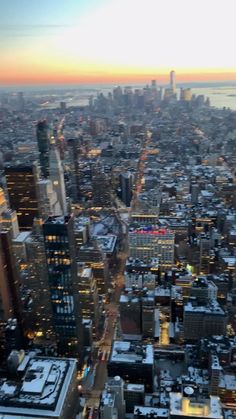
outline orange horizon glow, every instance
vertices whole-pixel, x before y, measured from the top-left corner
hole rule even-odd
[[[15,75],[8,74],[0,77],[0,85],[23,85],[42,84],[46,85],[55,84],[95,84],[99,83],[103,84],[108,83],[131,83],[140,82],[147,83],[154,78],[158,84],[169,84],[169,72],[164,73],[154,72],[133,73],[129,71],[121,73],[115,71],[111,73],[99,71],[95,71],[79,76],[79,75],[55,72],[56,73],[48,73],[44,74],[40,73],[34,73],[27,75],[22,74],[16,77]],[[189,72],[179,72],[175,69],[176,75],[176,80],[177,84],[186,83],[193,83],[197,82],[201,83],[226,82],[236,82],[236,70],[228,71],[219,71],[208,70],[200,72],[195,71]]]
[[[236,68],[234,52],[235,26],[235,0],[180,0],[176,1],[156,0],[118,0],[45,0],[36,1],[22,0],[4,0],[1,5],[0,24],[1,33],[0,40],[1,59],[0,76],[0,85],[41,84],[114,83],[145,82],[154,79],[160,84],[169,83],[169,71],[175,70],[177,83],[192,82],[236,82]]]

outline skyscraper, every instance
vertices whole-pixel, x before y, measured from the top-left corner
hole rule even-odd
[[[174,252],[175,234],[171,231],[164,229],[160,229],[150,226],[149,227],[139,228],[135,230],[130,230],[129,235],[129,248],[130,256],[134,258],[138,258],[142,259],[147,258],[158,258],[160,266],[167,268],[173,266],[174,262]]]
[[[10,231],[4,230],[6,231],[1,231],[0,235],[1,245],[1,251],[4,263],[4,269],[5,277],[7,281],[7,286],[10,294],[10,298],[12,307],[12,312],[13,316],[17,319],[20,325],[22,326],[23,320],[22,309],[23,311],[23,301],[20,294],[20,277],[17,268],[17,263],[16,258],[13,252],[12,242],[11,235]]]
[[[62,212],[63,215],[67,214],[66,195],[64,177],[64,173],[61,161],[59,152],[57,149],[55,144],[51,144],[51,146],[49,154],[49,167],[50,179],[52,182],[53,189],[57,194],[58,201],[59,201]]]
[[[82,347],[81,320],[79,313],[76,291],[77,273],[77,268],[75,256],[75,240],[73,228],[73,218],[70,216],[54,216],[48,218],[43,225],[43,230],[46,253],[47,261],[49,284],[50,289],[54,328],[57,336],[58,350],[60,354],[79,357],[81,353]]]
[[[52,309],[51,305],[46,256],[45,252],[43,232],[42,229],[42,220],[37,220],[33,226],[32,233],[26,238],[26,250],[28,269],[28,286],[31,291],[31,311],[27,317],[26,329],[36,335],[39,333],[43,339],[48,337],[53,338],[54,334],[52,323]]]
[[[38,179],[37,166],[33,164],[29,166],[22,166],[24,165],[5,167],[5,173],[10,206],[12,209],[17,211],[19,226],[21,230],[30,230],[33,224],[34,218],[38,218],[39,214],[37,190],[37,181]]]
[[[44,178],[48,178],[49,176],[49,151],[50,145],[49,128],[46,120],[42,120],[37,123],[36,132],[38,146],[40,163],[41,173]]]
[[[79,160],[80,152],[81,138],[72,138],[67,140],[66,151],[65,156],[65,160],[67,164],[69,169],[68,171],[67,190],[69,195],[73,202],[78,202],[78,200],[80,196],[80,191],[79,168]]]
[[[175,93],[176,91],[176,82],[175,75],[175,71],[172,70],[170,73],[170,87],[172,91],[172,93]]]
[[[120,196],[121,200],[123,201],[126,206],[130,206],[132,198],[133,177],[133,176],[131,172],[120,173],[120,191],[121,189]]]

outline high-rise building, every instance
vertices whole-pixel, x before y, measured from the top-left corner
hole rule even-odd
[[[12,301],[10,289],[5,270],[5,266],[4,255],[2,251],[2,245],[0,241],[0,279],[1,277],[0,284],[0,322],[5,321],[12,316],[13,316],[13,301]]]
[[[152,337],[154,336],[155,328],[155,306],[154,295],[147,295],[142,298],[142,333],[144,337]]]
[[[128,172],[126,172],[120,174],[120,197],[124,204],[129,207],[131,203],[132,197],[133,180],[133,176],[132,173]]]
[[[0,217],[0,222],[3,230],[8,230],[11,232],[11,236],[12,238],[16,238],[19,233],[19,227],[17,215],[16,211],[12,210],[9,209],[9,210],[3,212]]]
[[[119,376],[115,376],[114,378],[110,378],[107,383],[106,390],[103,391],[101,399],[100,410],[100,415],[101,419],[108,419],[112,418],[122,419],[125,417],[125,413],[126,409],[124,397],[124,383],[123,379]]]
[[[51,180],[47,179],[43,179],[45,180],[40,180],[37,184],[38,189],[39,203],[40,219],[41,217],[44,221],[49,215],[62,215],[62,211],[60,203],[58,200],[58,198],[57,194],[53,188]]]
[[[190,88],[181,88],[180,95],[180,100],[187,102],[190,102],[192,98],[192,92]]]
[[[18,111],[23,112],[25,107],[25,101],[23,92],[18,92],[17,95],[17,107]]]
[[[38,146],[39,154],[39,159],[40,163],[41,173],[44,178],[48,178],[49,176],[49,156],[50,142],[49,127],[46,120],[42,120],[37,123],[36,132]]]
[[[33,227],[32,232],[26,239],[25,243],[26,251],[26,257],[28,268],[28,279],[27,284],[30,291],[30,296],[31,300],[30,309],[26,316],[27,321],[25,327],[32,336],[39,336],[43,339],[47,338],[54,339],[54,333],[52,317],[52,308],[50,296],[50,291],[48,278],[47,263],[44,244],[44,240],[41,220],[36,220]]]
[[[111,185],[108,176],[104,173],[102,168],[95,168],[94,173],[92,180],[93,196],[93,200],[94,206],[111,207]]]
[[[20,418],[43,419],[64,419],[66,418],[75,419],[78,407],[77,372],[77,365],[76,359],[68,358],[33,357],[26,354],[22,351],[12,351],[8,359],[8,365],[14,377],[14,382],[12,376],[4,377],[0,384],[0,413],[1,417],[20,419]],[[11,388],[11,394],[8,393]]]
[[[59,152],[56,147],[55,144],[51,144],[51,147],[49,155],[49,167],[50,179],[52,182],[53,190],[56,192],[59,203],[60,203],[62,214],[66,215],[67,212],[66,195],[64,177],[64,173],[60,156]]]
[[[141,338],[142,333],[141,312],[141,302],[139,296],[131,294],[132,295],[121,295],[120,300],[120,321],[122,332],[127,337],[132,339],[136,338],[137,340]]]
[[[7,281],[6,287],[8,290],[8,297],[10,300],[10,304],[12,311],[13,316],[16,318],[21,327],[23,323],[22,308],[23,310],[23,302],[21,298],[20,289],[20,279],[15,256],[13,250],[11,235],[10,231],[4,230],[0,232],[1,247],[1,251],[3,259],[4,265],[4,271],[3,282]]]
[[[18,218],[19,226],[21,230],[31,230],[33,223],[34,219],[39,217],[37,182],[38,180],[37,164],[33,164],[29,166],[21,166],[23,165],[6,167],[5,172],[8,193],[10,206],[14,210],[16,210]]]
[[[92,268],[95,279],[96,279],[98,292],[100,294],[106,294],[108,287],[108,262],[106,257],[104,253],[98,245],[95,240],[92,240],[81,246],[78,253],[78,260],[85,263],[87,266]]]
[[[8,210],[7,202],[5,198],[4,192],[2,188],[0,188],[0,214],[1,214],[6,211]]]
[[[144,384],[146,392],[152,392],[153,388],[153,378],[154,356],[153,346],[148,344],[147,345],[135,342],[133,343],[129,341],[115,341],[114,340],[110,358],[108,364],[108,377],[114,377],[119,374],[125,381],[131,383]]]
[[[43,225],[43,230],[46,253],[47,260],[49,287],[50,289],[54,328],[57,336],[58,350],[60,354],[79,357],[81,354],[83,344],[82,340],[81,325],[82,320],[79,314],[78,300],[79,296],[76,292],[77,286],[77,269],[75,249],[75,241],[73,225],[73,218],[70,216],[64,216],[58,217],[54,216],[47,219]]]
[[[79,163],[80,150],[81,142],[81,138],[70,138],[72,139],[68,139],[66,144],[65,161],[68,166],[68,174],[67,172],[68,177],[66,185],[67,190],[69,195],[73,202],[78,202],[80,193],[80,186]]]
[[[145,259],[158,258],[161,267],[171,267],[174,262],[174,245],[175,237],[174,233],[165,229],[160,229],[150,226],[129,231],[129,248],[130,256],[134,258]]]
[[[94,336],[98,327],[99,319],[98,297],[96,281],[95,280],[91,268],[87,268],[83,267],[81,269],[78,264],[78,282],[77,280],[79,298],[78,303],[80,315],[81,315],[83,319],[88,319],[92,321]]]
[[[202,305],[196,306],[189,302],[184,306],[184,317],[183,321],[184,331],[184,337],[186,340],[197,341],[202,337],[206,337],[214,335],[225,335],[226,331],[227,319],[227,314],[214,299],[207,305]]]
[[[176,84],[175,71],[172,70],[170,73],[170,87],[172,91],[172,93],[175,93],[176,91]]]
[[[204,276],[199,276],[192,282],[190,290],[190,297],[194,297],[197,301],[199,305],[204,304],[202,305],[206,304],[212,300],[216,300],[217,298],[217,287],[214,282],[209,280]]]

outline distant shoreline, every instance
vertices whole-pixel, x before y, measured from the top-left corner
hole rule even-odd
[[[111,89],[119,85],[122,87],[126,86],[137,87],[137,88],[144,87],[147,83],[139,83],[135,82],[131,83],[115,83],[98,83],[84,84],[85,83],[78,84],[62,84],[42,85],[38,84],[32,85],[0,85],[0,92],[5,91],[5,92],[26,91],[45,91],[49,92],[52,90],[63,91],[67,90],[68,91],[77,89],[78,90],[89,90],[94,91],[106,88]],[[226,82],[193,82],[177,83],[177,88],[185,87],[194,88],[236,88],[236,81],[234,82],[224,81]],[[169,87],[169,84],[159,84],[157,79],[157,87]],[[147,80],[148,84],[150,81]]]

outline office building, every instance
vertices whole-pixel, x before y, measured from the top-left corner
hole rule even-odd
[[[206,399],[200,396],[196,397],[193,395],[194,391],[192,387],[186,387],[186,394],[170,392],[170,419],[181,419],[185,418],[192,419],[223,419],[223,412],[221,403],[219,397],[211,396]],[[191,394],[190,396],[187,394]]]
[[[207,278],[203,276],[198,276],[192,283],[190,290],[190,296],[196,298],[199,304],[203,304],[203,305],[211,301],[212,300],[216,300],[217,298],[217,287],[214,283],[213,281],[207,280]]]
[[[106,294],[108,287],[108,262],[106,257],[104,253],[95,240],[92,240],[81,246],[78,253],[78,260],[85,263],[89,267],[91,267],[97,284],[98,294],[101,295]]]
[[[28,270],[28,278],[27,283],[30,293],[31,303],[29,309],[25,315],[27,321],[25,321],[25,328],[32,337],[39,337],[43,340],[48,339],[55,341],[55,335],[53,325],[52,307],[51,303],[47,264],[47,260],[45,252],[44,239],[42,225],[42,220],[37,220],[34,224],[31,234],[26,238],[25,243],[26,258]]]
[[[21,281],[18,269],[17,268],[17,261],[13,251],[13,247],[12,242],[11,235],[10,231],[4,230],[0,232],[0,237],[1,245],[0,250],[3,262],[3,266],[4,272],[0,282],[3,282],[2,286],[6,289],[3,292],[5,303],[8,299],[7,305],[12,313],[10,317],[16,318],[20,327],[24,326],[23,325],[23,313],[22,315],[23,307],[23,300],[21,297],[20,289]]]
[[[143,336],[147,338],[148,337],[152,338],[154,336],[155,326],[155,300],[153,295],[147,295],[143,297],[142,298],[142,303],[141,301],[142,309],[142,332]]]
[[[223,335],[226,333],[227,317],[226,313],[214,299],[207,305],[202,306],[194,305],[189,301],[184,307],[184,317],[183,321],[184,331],[184,338],[187,340],[191,340],[196,341],[203,337],[207,337],[213,335]]]
[[[3,230],[9,230],[11,235],[12,239],[16,238],[19,234],[19,226],[18,221],[17,214],[15,210],[8,209],[8,210],[3,212],[0,216],[0,223]]]
[[[176,80],[175,71],[172,70],[170,73],[170,87],[172,91],[172,93],[176,93]]]
[[[140,406],[144,405],[144,402],[145,388],[143,384],[125,384],[124,389],[124,397],[126,405],[126,412],[129,413],[133,413],[134,411],[135,406]]]
[[[66,194],[64,176],[64,172],[59,152],[57,149],[55,144],[51,144],[49,155],[49,169],[50,179],[52,183],[53,190],[56,192],[57,198],[60,204],[61,210],[61,214],[62,214],[66,215],[67,211]],[[55,215],[57,215],[56,212]]]
[[[175,237],[174,233],[165,229],[161,229],[151,226],[147,227],[135,229],[130,229],[129,234],[129,255],[134,258],[145,259],[158,258],[160,266],[165,268],[172,267],[174,263],[174,245]]]
[[[91,320],[94,334],[95,335],[98,327],[99,319],[99,313],[98,298],[97,285],[91,268],[81,267],[78,263],[78,275],[77,282],[79,298],[78,299],[78,307],[80,314],[84,320]]]
[[[136,275],[138,274],[143,275],[147,275],[145,274],[150,273],[156,276],[158,275],[159,269],[159,262],[158,258],[153,258],[142,260],[143,259],[129,257],[126,262],[126,266],[125,269],[128,275],[132,273]]]
[[[184,101],[185,102],[190,102],[192,98],[192,93],[191,88],[181,88],[180,95],[180,100]]]
[[[97,169],[97,166],[94,172],[95,172],[92,179],[93,198],[93,202],[94,206],[101,207],[111,207],[112,203],[111,188],[111,184],[107,174],[102,171],[103,169],[98,167]]]
[[[7,358],[12,350],[19,350],[22,348],[22,344],[23,342],[21,329],[18,324],[17,319],[13,318],[9,318],[6,323],[4,333],[4,341],[5,357]]]
[[[114,376],[116,377],[108,379],[106,386],[106,390],[103,391],[101,399],[100,408],[100,419],[109,419],[114,417],[118,419],[123,419],[125,416],[126,407],[124,397],[124,383],[123,379],[119,376]]]
[[[139,296],[131,294],[121,295],[120,300],[120,321],[122,332],[127,338],[140,339],[142,334],[141,311],[141,302]]]
[[[140,343],[134,342],[134,343],[127,341],[114,341],[110,357],[108,364],[108,377],[114,377],[119,374],[124,381],[128,381],[130,383],[145,384],[145,392],[152,392],[153,388],[153,368],[154,360],[153,345],[145,345]]]
[[[13,351],[8,359],[14,379],[7,379],[1,380],[0,387],[0,413],[1,417],[20,419],[22,418],[37,419],[47,419],[51,418],[58,419],[63,419],[68,418],[75,419],[78,407],[77,375],[76,360],[67,358],[60,358],[40,357],[24,354],[24,351],[17,352]]]
[[[7,203],[4,192],[2,188],[0,188],[0,216],[4,211],[5,213],[8,209]]]
[[[58,350],[60,354],[71,356],[77,356],[81,355],[83,345],[82,338],[81,327],[82,320],[79,314],[78,301],[79,296],[76,292],[77,278],[77,266],[75,256],[75,241],[73,225],[73,218],[70,216],[54,217],[47,218],[43,225],[43,230],[46,253],[47,260],[49,287],[50,289],[54,328],[57,338]]]
[[[43,178],[47,179],[49,176],[49,158],[50,140],[50,136],[49,127],[46,120],[42,120],[37,123],[36,132],[37,141],[39,153],[39,157],[41,173]]]
[[[85,245],[88,241],[90,237],[90,218],[88,217],[76,217],[74,220],[74,229],[76,245],[76,252],[77,258],[81,246]]]
[[[65,161],[68,166],[68,177],[66,185],[67,191],[69,195],[73,202],[78,202],[80,197],[80,184],[79,163],[79,159],[81,152],[80,148],[82,139],[80,138],[71,138],[67,140],[66,145],[65,157]]]
[[[39,197],[40,219],[41,217],[44,221],[50,215],[62,215],[62,211],[60,203],[58,199],[57,194],[53,188],[51,179],[42,179],[44,180],[40,180],[37,184],[38,188]]]
[[[19,225],[20,230],[31,230],[33,223],[34,219],[38,218],[39,214],[38,193],[37,189],[38,173],[37,166],[34,164],[30,166],[21,166],[23,165],[7,167],[6,166],[5,171],[6,180],[10,206],[11,209],[16,210],[18,219]]]
[[[125,287],[127,288],[134,289],[138,289],[140,290],[144,288],[147,288],[147,290],[154,290],[156,285],[156,275],[151,273],[152,272],[142,273],[137,272],[133,271],[135,272],[125,272]]]
[[[62,210],[60,204],[58,200],[57,194],[53,189],[52,182],[48,179],[43,179],[45,180],[41,180],[37,183],[39,199],[39,209],[40,217],[44,220],[50,215],[62,215]]]
[[[23,92],[17,92],[17,109],[19,112],[23,112],[25,108],[25,100]]]
[[[130,206],[132,198],[133,178],[133,177],[132,173],[128,172],[126,172],[120,174],[119,191],[119,196],[123,203],[128,207]]]

